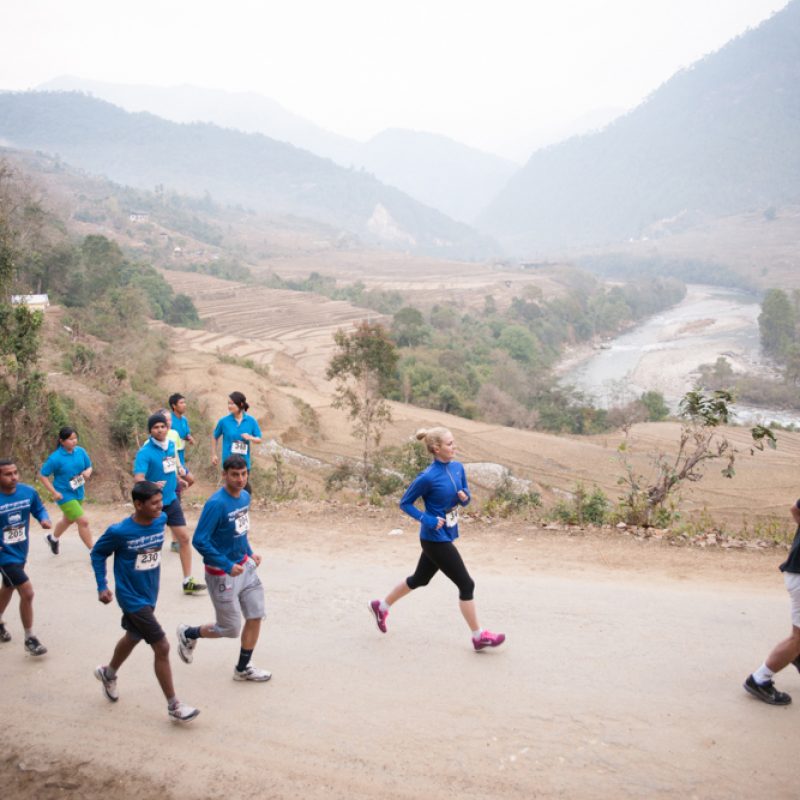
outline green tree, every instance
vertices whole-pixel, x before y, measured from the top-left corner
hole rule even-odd
[[[779,358],[783,357],[796,338],[797,316],[794,306],[785,292],[779,289],[770,289],[764,297],[758,319],[761,343],[766,353]]]
[[[642,394],[639,401],[646,409],[648,421],[660,421],[665,419],[669,414],[669,409],[662,394],[656,391],[649,391]]]
[[[372,481],[370,464],[372,451],[379,446],[385,424],[391,420],[391,411],[386,399],[394,381],[398,357],[395,347],[382,324],[365,322],[359,324],[350,332],[340,329],[333,335],[337,348],[328,366],[326,375],[328,380],[336,381],[333,406],[346,410],[351,421],[353,434],[362,442],[361,482],[364,493],[369,494]]]
[[[420,345],[428,338],[428,330],[422,314],[418,309],[411,307],[403,307],[394,314],[391,330],[392,335],[398,347],[414,347]]]

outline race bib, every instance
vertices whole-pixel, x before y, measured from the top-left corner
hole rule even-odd
[[[26,541],[26,533],[25,526],[10,526],[3,529],[3,543],[6,545],[14,545]]]
[[[249,512],[245,512],[236,516],[234,521],[236,534],[241,535],[247,534],[249,529]]]
[[[454,508],[446,513],[445,518],[445,526],[449,528],[455,527],[458,525],[459,513],[458,508]]]
[[[246,455],[248,451],[248,442],[241,440],[236,441],[232,442],[231,449],[232,454],[242,455]]]
[[[176,458],[173,456],[168,456],[163,459],[162,464],[163,473],[168,474],[176,472]]]
[[[77,475],[70,480],[69,484],[71,489],[76,490],[85,484],[85,479],[83,475]]]
[[[149,570],[154,569],[160,566],[161,551],[147,551],[145,552],[141,552],[136,554],[135,570]]]

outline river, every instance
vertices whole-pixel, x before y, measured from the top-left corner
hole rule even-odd
[[[571,384],[591,398],[601,407],[621,405],[651,389],[662,393],[670,406],[675,409],[681,397],[695,385],[698,367],[724,356],[735,370],[767,375],[773,374],[773,370],[761,352],[758,327],[759,303],[752,295],[738,290],[711,286],[690,284],[683,302],[648,319],[629,331],[601,345],[601,349],[582,351],[564,360],[558,370],[563,384]],[[784,424],[800,424],[800,416],[777,410],[752,408],[736,405],[737,419],[742,422],[775,420]]]

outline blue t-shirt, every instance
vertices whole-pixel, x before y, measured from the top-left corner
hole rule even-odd
[[[172,415],[172,429],[177,433],[180,438],[180,443],[178,446],[178,454],[182,465],[185,466],[185,441],[191,433],[189,422],[187,416],[179,416],[173,412]]]
[[[400,501],[400,509],[421,523],[420,538],[430,541],[452,541],[459,536],[457,520],[457,514],[451,514],[458,506],[466,506],[471,500],[464,469],[461,463],[453,461],[446,463],[434,459],[429,467],[418,475],[407,489]],[[420,497],[424,500],[425,512],[420,511],[413,503]],[[467,495],[467,500],[463,502],[458,499],[457,491],[464,491]],[[436,526],[440,517],[447,520],[446,524],[437,530]]]
[[[223,486],[213,494],[204,505],[193,536],[193,545],[201,554],[206,565],[229,573],[235,564],[240,562],[247,556],[254,555],[248,540],[250,496],[244,489],[238,498],[231,496]]]
[[[222,449],[222,464],[232,453],[242,455],[245,459],[248,469],[250,469],[250,442],[241,438],[241,433],[246,433],[261,439],[261,432],[257,422],[253,417],[244,412],[241,422],[237,422],[233,414],[223,417],[217,422],[213,435],[216,440],[222,437],[223,442]]]
[[[151,437],[139,450],[135,458],[133,472],[134,474],[143,474],[145,480],[154,482],[165,481],[162,491],[163,495],[163,503],[166,507],[176,499],[177,479],[177,459],[174,442],[169,441],[166,450],[161,448]]]
[[[134,521],[132,516],[108,527],[92,548],[90,555],[99,593],[108,588],[106,569],[107,558],[113,554],[115,587],[118,604],[126,612],[133,613],[147,606],[155,607],[157,600],[160,582],[160,561],[164,538],[166,516],[163,512],[150,525],[142,525]]]
[[[30,517],[34,516],[39,522],[49,520],[49,516],[36,490],[26,484],[17,484],[15,491],[9,495],[0,491],[0,564],[22,564],[26,563],[29,547]]]
[[[63,497],[58,502],[59,506],[73,500],[83,501],[85,495],[84,488],[84,480],[80,473],[92,466],[90,459],[85,449],[79,446],[75,447],[71,454],[62,445],[47,458],[41,469],[41,474],[47,477],[53,476],[53,486]]]

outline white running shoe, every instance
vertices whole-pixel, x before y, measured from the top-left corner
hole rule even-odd
[[[179,656],[184,663],[191,664],[193,660],[193,651],[197,643],[197,639],[190,639],[186,637],[185,632],[189,626],[184,624],[180,624],[177,629],[178,649]]]
[[[117,677],[111,678],[111,679],[107,677],[104,666],[100,665],[95,669],[94,673],[95,677],[103,684],[104,693],[108,700],[115,702],[119,699],[119,695],[117,687]]]
[[[175,721],[185,723],[190,721],[197,717],[200,712],[199,709],[190,706],[179,701],[175,706],[168,708],[168,713],[170,718]]]
[[[237,681],[241,681],[264,682],[270,680],[272,676],[270,672],[256,668],[251,664],[249,664],[244,671],[240,671],[236,668],[234,668],[233,679]]]

